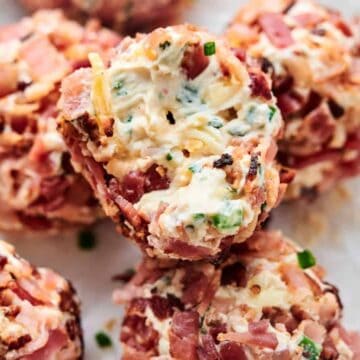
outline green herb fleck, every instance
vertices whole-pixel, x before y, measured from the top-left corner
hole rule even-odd
[[[305,336],[304,335],[299,343],[299,346],[303,347],[303,355],[306,359],[313,360],[319,360],[322,349],[321,345],[313,341],[309,338]]]
[[[99,347],[104,348],[113,346],[112,345],[112,341],[110,337],[105,332],[101,331],[100,331],[95,334],[95,339]]]
[[[115,92],[117,96],[123,96],[127,95],[127,91],[124,89],[125,81],[122,79],[115,81],[112,88],[114,92]]]
[[[205,215],[202,213],[196,213],[198,214],[194,214],[193,217],[194,221],[199,222],[204,220],[205,219]]]
[[[188,104],[194,103],[196,97],[198,93],[198,90],[190,85],[189,84],[185,84],[182,89],[180,93],[176,96],[176,101],[180,103],[190,103]]]
[[[216,46],[215,42],[208,42],[204,44],[204,53],[206,56],[210,56],[215,54],[216,52]]]
[[[159,46],[161,50],[165,50],[166,48],[170,47],[171,43],[167,40],[165,41],[159,45]]]
[[[233,136],[242,136],[246,135],[247,131],[238,127],[235,127],[228,129],[228,133]]]
[[[302,269],[306,269],[314,266],[315,264],[316,266],[316,259],[312,253],[312,252],[308,250],[303,250],[305,251],[299,252],[298,251],[297,256],[299,265]]]
[[[229,186],[228,185],[228,189],[231,194],[236,194],[237,193],[237,189],[233,188],[235,187]]]
[[[166,160],[169,161],[173,160],[173,157],[171,153],[168,153],[166,156]]]
[[[251,124],[254,122],[254,119],[256,111],[256,106],[250,106],[250,107],[247,113],[246,117],[246,121]]]
[[[267,202],[265,201],[266,202],[262,203],[261,208],[261,212],[264,212],[267,206]]]
[[[269,105],[269,121],[271,122],[277,110],[276,107],[275,107],[271,105]]]
[[[83,250],[92,250],[96,245],[96,240],[95,236],[93,232],[89,230],[83,230],[79,232],[78,237],[78,247]]]
[[[131,123],[133,119],[133,117],[134,116],[130,115],[126,118],[125,122],[127,123]]]
[[[225,230],[229,229],[234,228],[241,225],[243,221],[243,214],[242,210],[236,210],[229,214],[217,214],[212,217],[212,222],[215,227],[220,230]]]
[[[198,164],[193,164],[188,167],[189,171],[191,171],[193,173],[197,173],[201,171],[201,166]]]
[[[223,127],[224,125],[222,121],[218,118],[214,118],[208,122],[208,125],[214,128],[219,129]]]

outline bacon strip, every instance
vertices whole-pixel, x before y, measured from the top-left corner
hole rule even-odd
[[[290,30],[284,21],[282,16],[280,14],[272,13],[265,13],[260,16],[259,20],[259,24],[270,40],[276,47],[281,48],[286,48],[294,43]]]
[[[173,317],[172,323],[169,335],[170,343],[170,355],[179,360],[197,360],[197,350],[199,339],[198,340],[199,326],[199,314],[194,311],[186,311],[182,312],[176,311]]]

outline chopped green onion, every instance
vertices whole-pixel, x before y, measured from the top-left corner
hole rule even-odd
[[[197,173],[201,171],[201,166],[198,164],[193,164],[188,167],[189,171],[191,171],[193,173]]]
[[[166,160],[169,161],[173,160],[173,157],[171,153],[168,153],[166,156]]]
[[[172,44],[167,40],[165,41],[159,45],[160,49],[163,50],[164,50],[170,46]]]
[[[198,214],[194,214],[193,217],[194,221],[201,221],[205,219],[205,215],[201,213],[196,213]]]
[[[99,331],[99,332],[95,334],[95,339],[99,347],[104,348],[112,346],[112,341],[110,337],[105,332],[101,331]]]
[[[208,42],[204,44],[204,53],[206,56],[210,56],[215,54],[216,52],[216,46],[215,42]]]
[[[298,262],[300,266],[302,269],[306,269],[316,265],[316,259],[312,253],[312,252],[308,250],[303,250],[305,251],[299,252],[297,254]]]
[[[223,127],[224,125],[222,121],[223,120],[217,119],[219,118],[215,118],[211,120],[208,123],[208,125],[214,128],[219,129]]]
[[[237,210],[228,215],[226,214],[217,214],[213,216],[212,217],[212,222],[214,226],[220,230],[225,230],[233,228],[241,225],[243,221],[243,214],[242,210]]]
[[[269,105],[269,111],[270,109],[269,117],[269,121],[271,122],[277,110],[276,107],[275,107],[271,105]]]
[[[112,88],[116,93],[116,95],[120,96],[124,96],[127,95],[127,91],[125,90],[124,89],[125,81],[122,79],[115,81]]]
[[[78,247],[84,250],[90,250],[96,247],[96,240],[95,236],[93,232],[89,230],[83,230],[79,232],[78,237]]]
[[[313,360],[318,360],[322,351],[322,346],[317,343],[313,341],[309,338],[305,336],[304,335],[299,343],[299,345],[304,349],[303,351],[303,355],[306,359]]]

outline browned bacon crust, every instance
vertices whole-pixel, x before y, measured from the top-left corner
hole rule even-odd
[[[57,103],[59,96],[59,84],[63,77],[79,67],[88,66],[87,54],[91,51],[98,51],[106,59],[112,47],[118,43],[119,37],[108,30],[104,30],[95,22],[89,22],[85,28],[65,18],[61,11],[53,11],[39,12],[14,24],[7,25],[0,27],[0,215],[0,228],[7,230],[21,230],[25,228],[32,230],[48,230],[69,225],[91,224],[101,213],[89,187],[80,175],[74,173],[66,147],[56,129]]]
[[[360,171],[359,135],[360,131],[360,96],[359,67],[360,61],[358,28],[345,20],[337,11],[326,8],[311,0],[298,0],[294,1],[282,0],[272,2],[253,0],[240,10],[226,33],[226,37],[235,48],[246,49],[247,55],[253,57],[272,80],[272,87],[285,121],[284,137],[279,144],[279,159],[281,163],[297,169],[297,176],[287,192],[288,198],[317,194],[330,188],[343,179],[357,175]]]
[[[273,101],[269,84],[264,75],[256,68],[249,67],[237,59],[220,40],[216,44],[217,50],[212,59],[204,54],[204,46],[211,43],[212,36],[192,26],[181,26],[159,29],[148,35],[142,35],[124,40],[112,60],[110,66],[99,71],[95,68],[76,71],[62,82],[62,88],[60,129],[71,153],[74,164],[90,183],[104,210],[119,226],[122,233],[136,241],[151,256],[173,257],[192,260],[215,257],[232,243],[244,241],[254,230],[281,198],[292,175],[286,171],[280,171],[274,159],[277,149],[275,141],[281,132],[281,119]],[[132,101],[124,100],[125,114],[116,111],[117,101],[122,107],[121,96],[114,92],[107,93],[105,89],[114,85],[113,72],[117,71],[117,64],[133,56],[135,61],[129,61],[129,82],[138,78],[138,70],[144,66],[144,72],[158,71],[156,79],[170,75],[166,56],[178,56],[179,64],[172,60],[171,64],[183,79],[171,89],[162,90],[172,95],[159,97],[159,103],[151,104],[153,111],[146,105],[132,106],[138,102],[146,101],[159,86],[156,81],[143,84],[145,90],[141,97],[137,97],[138,83],[131,86],[125,96]],[[212,184],[206,186],[216,203],[201,214],[204,237],[197,236],[193,223],[196,210],[186,204],[179,204],[180,197],[170,195],[184,192],[186,196],[203,178]],[[214,103],[204,95],[203,105],[196,98],[198,90],[191,90],[194,85],[206,77],[216,83],[216,88],[228,102],[236,103],[235,107]],[[245,221],[231,219],[224,225],[217,223],[217,213],[228,199],[230,206],[248,207],[249,211],[244,211]],[[224,122],[221,130],[213,128],[207,117],[206,100],[209,109]],[[125,130],[119,130],[128,116],[137,135],[124,139]],[[168,133],[158,133],[155,145],[148,145],[155,137],[149,130],[149,121],[155,121],[153,129],[169,126]],[[237,120],[249,129],[244,133],[228,130],[225,126],[235,126]],[[177,151],[183,160],[178,162],[167,160],[166,151]],[[150,120],[153,112],[166,109],[164,119]],[[94,109],[99,104],[114,110],[103,115],[101,109]],[[193,172],[191,165],[198,160],[205,163]],[[155,196],[153,206],[146,206],[147,196]],[[244,91],[247,100],[238,97],[239,91]],[[103,82],[103,86],[98,87],[98,72]],[[144,65],[131,67],[137,61],[144,61]],[[175,134],[174,139],[166,140],[169,133]],[[190,106],[195,106],[188,115],[184,115]],[[138,120],[132,120],[136,113],[141,111]],[[170,194],[167,201],[161,193]],[[182,222],[182,211],[188,217]],[[164,67],[157,67],[158,62],[164,62]],[[212,72],[208,71],[210,66],[217,68]],[[195,119],[203,122],[197,127]],[[180,127],[186,122],[189,129]],[[163,68],[169,72],[165,75],[161,72]],[[160,158],[153,160],[152,153]],[[187,132],[192,134],[187,142]],[[178,77],[171,75],[171,82]],[[132,149],[135,141],[137,150]],[[146,81],[153,77],[146,75]],[[164,220],[168,215],[171,221]],[[137,126],[137,121],[144,121]],[[200,195],[194,192],[193,197]]]
[[[336,288],[323,281],[323,271],[318,265],[303,271],[296,256],[300,249],[277,232],[259,232],[245,243],[234,247],[223,261],[218,263],[192,262],[163,263],[146,258],[130,282],[114,293],[114,301],[128,305],[122,328],[121,339],[125,359],[170,359],[213,360],[248,359],[299,359],[306,358],[306,349],[301,345],[304,336],[317,344],[318,359],[328,360],[337,358],[355,359],[358,351],[355,338],[346,333],[339,323],[342,308]]]
[[[0,339],[1,343],[0,350],[0,358],[8,360],[14,359],[37,360],[49,359],[64,360],[82,360],[83,347],[82,332],[80,324],[80,317],[79,302],[75,292],[70,283],[50,269],[36,268],[17,255],[11,245],[0,241],[0,271],[1,277],[0,284],[1,322]]]
[[[21,0],[24,6],[31,11],[47,8],[63,8],[71,15],[77,18],[82,18],[90,16],[94,16],[100,18],[105,24],[125,33],[150,30],[160,26],[169,25],[177,19],[185,5],[189,3],[189,0],[99,0],[93,1],[81,0]]]

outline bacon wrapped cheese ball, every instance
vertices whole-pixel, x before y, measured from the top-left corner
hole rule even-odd
[[[99,212],[90,188],[80,175],[75,174],[70,164],[69,155],[60,134],[56,130],[57,102],[59,98],[59,82],[74,69],[88,65],[87,55],[89,51],[97,51],[106,58],[111,47],[118,43],[118,37],[109,31],[100,28],[96,22],[91,22],[84,28],[74,22],[67,20],[59,10],[39,12],[14,24],[0,27],[0,228],[8,230],[19,230],[26,228],[33,230],[46,230],[72,224],[88,224],[95,220]]]
[[[93,16],[100,18],[106,24],[126,33],[130,32],[150,30],[159,26],[168,25],[175,21],[180,14],[182,10],[190,0],[91,0],[21,0],[24,6],[32,11],[39,9],[50,8],[62,8],[67,11],[70,15],[79,18]]]
[[[64,80],[62,87],[61,114],[61,130],[71,152],[73,161],[92,185],[107,215],[112,217],[125,235],[134,239],[152,256],[167,256],[186,259],[197,259],[214,256],[234,242],[240,242],[249,237],[258,223],[276,204],[284,186],[280,184],[279,170],[274,161],[276,150],[275,142],[282,125],[280,114],[273,101],[268,82],[261,72],[246,67],[220,40],[190,25],[159,29],[150,34],[124,39],[109,68],[105,68],[96,54],[92,56],[92,70],[80,70]]]
[[[246,49],[248,55],[255,58],[263,69],[272,79],[272,88],[285,121],[284,139],[280,142],[279,157],[281,163],[299,170],[297,176],[289,188],[288,197],[295,198],[304,195],[312,195],[328,189],[341,179],[358,174],[360,170],[360,59],[358,29],[345,22],[339,13],[308,0],[279,0],[275,1],[253,0],[240,11],[225,35],[233,47]]]
[[[125,318],[122,326],[121,339],[124,360],[137,359],[217,360],[274,359],[292,360],[297,359],[354,359],[351,340],[340,326],[341,305],[336,288],[323,281],[321,268],[314,266],[314,259],[311,253],[300,249],[277,232],[258,232],[246,242],[233,247],[225,261],[220,264],[201,262],[182,262],[166,264],[147,258],[140,266],[137,273],[127,285],[114,293],[114,301],[127,304]]]
[[[0,339],[1,343],[0,350],[0,358],[6,360],[20,359],[25,360],[72,360],[81,359],[83,347],[79,315],[79,305],[77,297],[70,283],[51,270],[43,268],[36,268],[17,255],[13,247],[0,240],[0,269],[1,303],[0,312],[1,320]]]

